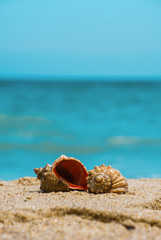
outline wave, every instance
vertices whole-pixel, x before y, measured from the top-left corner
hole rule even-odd
[[[53,121],[43,117],[39,116],[14,116],[10,115],[0,114],[0,137],[6,138],[9,140],[12,136],[12,140],[14,137],[14,141],[17,141],[18,139],[29,140],[41,138],[49,138],[47,139],[60,138],[66,140],[71,140],[75,138],[75,136],[71,133],[64,133],[60,127],[58,125],[60,124],[58,124]]]
[[[57,144],[50,142],[45,142],[41,143],[24,144],[20,143],[0,143],[0,150],[3,151],[7,151],[17,149],[21,150],[34,151],[41,153],[52,153],[52,154],[60,152],[61,154],[63,153],[82,154],[92,154],[101,153],[99,152],[103,150],[101,147],[92,146],[88,146],[68,145],[70,146],[66,145]]]
[[[30,139],[36,136],[40,136],[44,129],[46,129],[47,132],[49,132],[48,128],[49,128],[55,123],[43,117],[39,116],[14,116],[10,115],[0,114],[0,134],[3,135],[3,134],[7,136],[13,135],[18,137],[26,139]]]
[[[107,144],[111,146],[126,145],[148,145],[157,144],[161,144],[161,139],[154,139],[142,138],[135,136],[115,136],[117,137],[112,137],[107,139]]]
[[[20,123],[22,122],[24,124],[34,123],[38,123],[38,122],[43,124],[44,123],[51,123],[53,122],[43,117],[39,116],[30,116],[32,115],[26,116],[28,115],[22,116],[14,116],[10,115],[0,114],[0,123],[4,123],[8,124],[9,123],[13,125],[18,125],[15,123]]]

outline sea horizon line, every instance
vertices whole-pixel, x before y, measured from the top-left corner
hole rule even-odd
[[[75,75],[50,75],[52,76],[46,75],[21,75],[17,76],[0,76],[0,82],[19,82],[17,81],[24,82],[69,82],[130,82],[161,82],[161,76],[100,76],[95,76],[89,75],[91,76],[83,75],[85,76]]]

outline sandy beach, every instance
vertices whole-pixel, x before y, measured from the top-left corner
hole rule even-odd
[[[141,179],[137,180],[131,179],[128,180],[129,188],[129,193],[120,195],[110,193],[108,194],[90,194],[86,192],[75,191],[67,192],[59,192],[43,193],[40,189],[40,182],[35,178],[25,177],[10,182],[0,181],[0,239],[40,239],[75,239],[73,240],[81,239],[116,239],[150,239],[161,240],[161,179]]]

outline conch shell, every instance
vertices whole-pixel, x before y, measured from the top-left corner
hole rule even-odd
[[[54,192],[61,191],[69,191],[69,189],[67,185],[62,181],[59,180],[52,171],[52,166],[49,164],[47,164],[44,168],[40,167],[41,168],[36,168],[34,169],[36,176],[37,174],[37,179],[41,180],[40,181],[40,189],[44,191],[45,192],[49,192],[56,191]]]
[[[125,178],[118,170],[114,169],[110,166],[105,166],[104,164],[100,166],[96,166],[93,170],[91,170],[88,172],[87,183],[88,192],[93,193],[117,193],[119,194],[128,192],[128,184]]]
[[[77,159],[63,155],[62,155],[51,165],[47,164],[44,168],[35,168],[34,170],[37,177],[41,182],[40,189],[46,192],[50,192],[55,191],[55,192],[60,191],[70,191],[71,189],[80,190],[87,190],[87,184],[86,179],[88,175],[88,173],[86,169],[82,163]]]

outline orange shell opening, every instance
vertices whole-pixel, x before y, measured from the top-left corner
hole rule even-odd
[[[57,178],[61,180],[62,178],[66,184],[67,183],[69,188],[74,189],[83,190],[87,190],[87,185],[86,178],[88,175],[87,171],[81,162],[78,161],[73,159],[62,159],[62,160],[58,162],[54,167],[53,165],[53,171]]]

